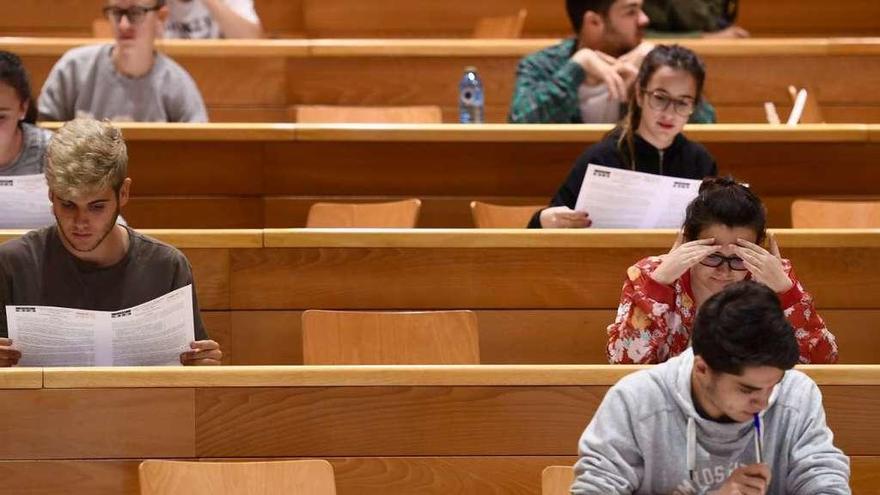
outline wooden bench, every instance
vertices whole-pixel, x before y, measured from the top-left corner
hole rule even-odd
[[[577,156],[611,130],[610,125],[351,125],[233,124],[183,125],[152,124],[122,124],[130,155],[129,172],[133,180],[133,197],[124,214],[131,224],[140,228],[222,228],[305,227],[309,206],[318,201],[387,201],[415,197],[422,200],[419,227],[464,228],[473,226],[469,205],[472,199],[504,204],[547,204],[569,172]],[[690,126],[685,132],[692,139],[705,144],[718,161],[720,174],[729,174],[748,183],[767,203],[771,227],[790,228],[790,205],[798,197],[842,198],[880,195],[880,125],[806,125],[795,128],[754,125]]]
[[[486,0],[476,3],[459,0],[423,0],[402,3],[391,0],[255,0],[255,5],[269,36],[301,38],[374,38],[379,37],[402,38],[469,37],[478,18],[515,13],[520,8],[527,8],[528,14],[523,37],[559,37],[571,35],[571,28],[562,3],[543,0]],[[871,0],[844,0],[832,4],[821,0],[740,0],[738,23],[757,36],[872,36],[880,30],[880,6]],[[90,36],[92,20],[100,15],[101,0],[2,0],[4,16],[0,21],[0,33],[31,36]]]
[[[626,268],[643,257],[668,251],[675,237],[674,231],[627,231],[535,232],[502,230],[344,231],[303,229],[230,232],[144,231],[181,248],[191,261],[206,329],[223,347],[226,364],[302,364],[301,314],[306,309],[390,310],[471,309],[477,312],[482,364],[605,364],[606,327],[614,318]],[[880,277],[873,268],[880,254],[880,231],[817,231],[781,230],[776,232],[784,256],[791,259],[799,276],[838,339],[843,363],[880,363],[880,342],[874,334],[880,315]],[[0,235],[3,241],[19,234],[10,232]]]
[[[97,495],[133,495],[137,493],[137,463],[142,458],[225,460],[245,459],[324,458],[333,463],[339,494],[394,495],[432,493],[537,495],[540,491],[540,473],[545,466],[574,463],[578,438],[610,385],[638,367],[616,366],[454,366],[446,367],[230,367],[215,369],[152,368],[0,370],[0,398],[5,414],[0,462],[4,493],[87,493]],[[880,435],[880,369],[876,366],[817,366],[801,368],[819,383],[836,444],[853,458],[853,493],[876,493]]]
[[[457,122],[457,83],[465,66],[476,65],[485,85],[487,122],[505,122],[513,91],[517,63],[522,57],[557,42],[552,39],[518,40],[440,40],[260,40],[166,41],[158,46],[192,73],[203,94],[213,122],[284,122],[295,105],[367,105],[441,106],[445,122]],[[874,38],[825,39],[681,40],[702,55],[707,65],[706,95],[717,108],[720,122],[765,122],[764,102],[773,101],[781,113],[787,114],[792,104],[786,88],[791,85],[812,87],[828,122],[880,122],[880,96],[873,88],[880,75],[880,39]],[[43,39],[0,38],[0,48],[22,54],[37,94],[55,61],[69,49],[95,40],[89,39]],[[222,76],[218,78],[217,64],[220,57],[226,62]]]

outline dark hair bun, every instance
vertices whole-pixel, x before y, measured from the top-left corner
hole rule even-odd
[[[710,177],[704,178],[699,189],[699,194],[703,194],[722,189],[733,187],[744,187],[736,181],[733,177],[726,176],[724,177]]]

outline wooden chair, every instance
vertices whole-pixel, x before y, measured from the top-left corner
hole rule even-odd
[[[516,39],[521,37],[527,15],[527,9],[523,8],[513,15],[492,17],[485,17],[478,20],[473,32],[473,38],[482,39],[490,39],[494,38],[509,39]]]
[[[549,466],[542,471],[542,495],[569,495],[571,486],[574,480],[574,474],[572,466]]]
[[[324,460],[309,460],[262,462],[194,462],[147,460],[139,465],[140,495],[335,495],[336,491],[333,468],[330,463]]]
[[[470,206],[474,224],[478,228],[526,228],[531,218],[537,210],[544,208],[544,205],[517,206],[508,206],[498,205],[476,201],[471,201]]]
[[[442,123],[442,112],[440,107],[428,105],[424,106],[376,107],[360,106],[301,105],[296,105],[294,109],[294,121],[300,123]]]
[[[351,203],[314,203],[309,210],[306,223],[306,228],[414,228],[417,223],[421,202],[418,198],[392,202],[355,204]]]
[[[302,315],[303,361],[305,365],[391,365],[414,364],[479,364],[479,340],[476,315],[471,311],[388,312],[336,311],[308,310]]]
[[[825,200],[795,200],[791,207],[792,224],[793,228],[880,228],[880,200],[871,201]]]

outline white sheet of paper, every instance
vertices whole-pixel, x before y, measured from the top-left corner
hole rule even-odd
[[[189,343],[194,340],[194,328],[192,298],[192,285],[187,285],[158,298],[134,307],[117,311],[94,311],[44,306],[6,306],[8,332],[14,346],[23,353],[18,366],[126,366],[179,365],[179,355],[189,349]]]
[[[589,164],[585,176],[577,201],[575,210],[586,211],[592,221],[592,228],[681,228],[684,219],[686,207],[697,195],[701,181],[664,176]]]
[[[48,189],[44,174],[13,176],[0,176],[0,228],[9,229],[35,229],[50,225],[55,222],[51,209],[51,204],[48,198]]]

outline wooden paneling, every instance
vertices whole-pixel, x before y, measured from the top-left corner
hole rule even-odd
[[[201,309],[226,309],[230,307],[230,251],[225,249],[183,249],[184,253],[192,265],[196,291]]]
[[[571,465],[578,459],[573,456],[504,456],[500,457],[428,457],[334,458],[328,459],[334,466],[338,495],[408,495],[412,493],[535,495],[540,494],[540,472],[548,465]],[[15,462],[0,462],[0,473],[4,480],[4,493],[11,495],[72,495],[86,493],[93,495],[138,495],[137,470],[138,461],[19,461]],[[868,495],[880,492],[880,458],[867,456],[856,456],[851,458],[852,468],[851,488],[856,495]]]
[[[367,2],[351,0],[255,0],[255,6],[268,36],[274,37],[355,38],[405,37],[414,38],[469,37],[479,17],[513,14],[521,7],[528,10],[523,37],[567,37],[572,31],[562,3],[543,0],[485,0],[477,4],[462,1],[426,0],[400,3],[393,0],[375,0]],[[871,36],[880,31],[880,8],[871,0],[845,0],[833,4],[820,0],[741,0],[738,23],[755,35],[772,36]],[[5,0],[0,3],[9,14],[0,23],[0,33],[7,34],[49,36],[91,36],[91,21],[99,15],[101,1],[53,0],[30,0],[23,2]]]
[[[577,439],[608,387],[389,387],[331,388],[203,389],[197,390],[197,451],[199,456],[216,457],[290,456],[471,455],[574,455]],[[875,452],[880,436],[880,426],[873,419],[880,409],[880,399],[872,386],[825,386],[822,391],[829,423],[835,432],[835,442],[849,455],[869,455]]]
[[[490,310],[476,311],[480,336],[480,362],[486,364],[607,364],[605,349],[607,341],[606,327],[614,320],[616,308],[594,310]],[[221,342],[224,355],[224,364],[243,365],[301,365],[302,361],[301,311],[234,311],[202,313],[212,338]],[[840,345],[840,364],[865,364],[880,363],[880,341],[874,331],[875,324],[880,318],[880,310],[826,310],[819,307],[820,313]]]
[[[196,392],[197,455],[203,457],[301,456],[447,455],[573,455],[576,451],[576,441],[590,415],[598,405],[608,387],[397,387],[389,386],[364,388],[334,388],[201,389]]]
[[[0,461],[0,476],[3,480],[3,493],[9,495],[139,495],[138,470],[139,460],[72,460],[50,461]]]
[[[488,257],[482,249],[411,247],[400,246],[395,248],[327,247],[250,250],[231,252],[231,308],[238,309],[448,309],[462,308],[485,309],[589,309],[616,307],[624,270],[642,257],[664,253],[665,249],[598,248],[580,249],[563,248],[493,249]],[[873,276],[878,248],[787,248],[783,245],[783,254],[791,260],[802,280],[822,306],[828,308],[876,308],[880,284],[880,276]]]
[[[364,309],[397,308],[444,309],[468,307],[476,309],[509,308],[603,308],[616,304],[624,271],[632,262],[654,253],[649,250],[609,249],[582,250],[574,249],[495,249],[490,257],[481,249],[420,248],[416,249],[317,248],[313,249],[265,249],[258,251],[236,251],[231,254],[231,306],[235,309]]]
[[[5,418],[0,429],[0,458],[7,460],[22,459],[133,458],[157,456],[194,456],[193,420],[193,391],[188,389],[155,389],[147,390],[0,390],[0,398]]]
[[[123,213],[126,220],[130,226],[140,229],[153,229],[157,228],[174,229],[233,229],[260,228],[264,226],[263,201],[257,197],[240,196],[222,197],[188,196],[136,196],[131,198]]]
[[[327,459],[334,467],[338,495],[408,495],[414,493],[523,495],[538,495],[540,491],[540,473],[548,465],[572,465],[578,458],[574,456],[493,456],[488,457],[354,457]],[[137,467],[140,461],[94,461],[0,461],[0,474],[4,481],[4,493],[11,495],[74,495],[86,493],[93,495],[138,495]],[[851,460],[852,473],[851,486],[856,495],[880,494],[880,458],[868,456],[853,456]],[[202,459],[206,462],[226,459]]]

